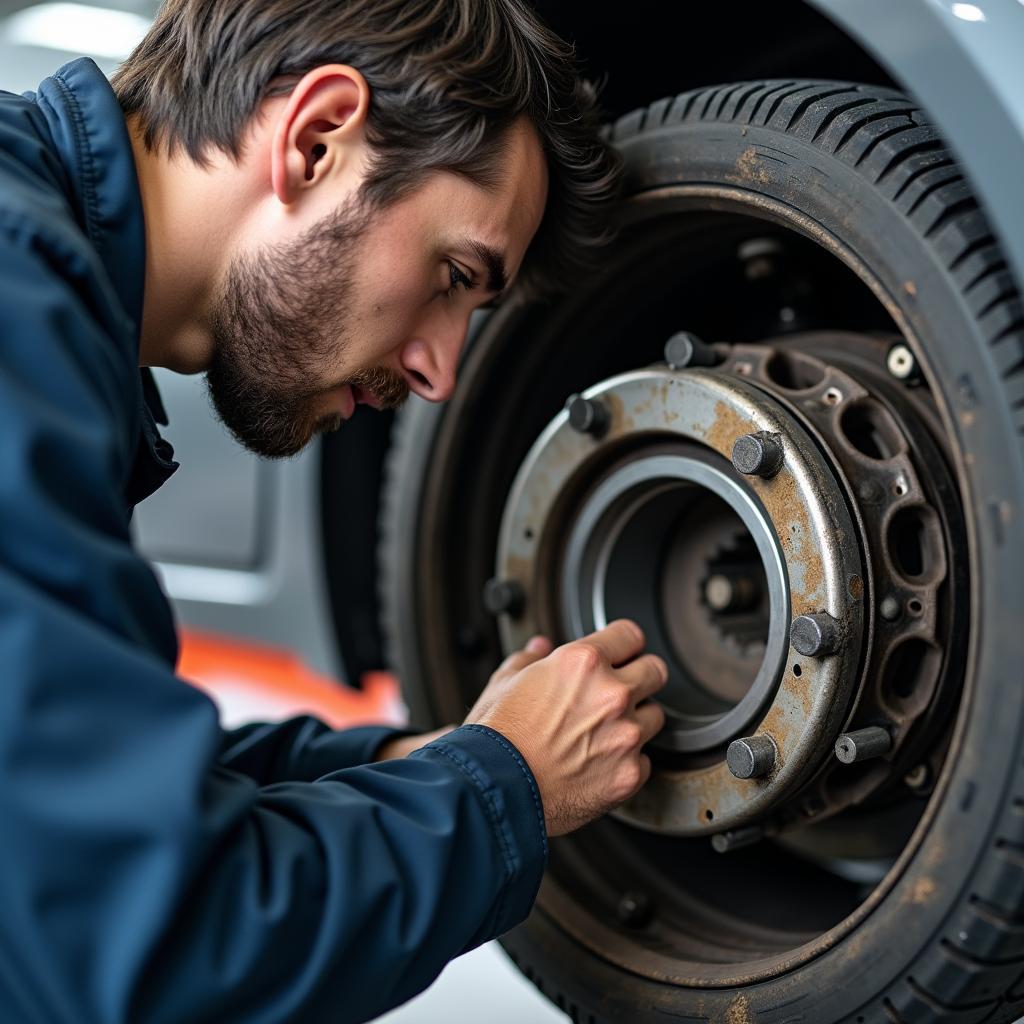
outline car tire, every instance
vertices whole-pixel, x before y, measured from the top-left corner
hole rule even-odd
[[[527,922],[501,940],[520,970],[575,1021],[596,1024],[678,1021],[759,1022],[976,1024],[1016,1020],[1024,1010],[1024,695],[1021,629],[1024,610],[1024,308],[1010,270],[969,183],[927,117],[913,101],[891,90],[843,83],[779,81],[731,84],[668,97],[618,120],[609,133],[625,160],[625,214],[673,189],[693,190],[708,202],[744,202],[761,215],[785,216],[789,226],[863,271],[877,299],[914,346],[935,396],[938,427],[953,449],[952,474],[962,504],[969,620],[949,744],[915,833],[855,925],[766,971],[709,976],[627,968],[614,946],[596,950],[563,915],[572,891],[552,876]],[[502,440],[530,411],[497,409],[495,380],[534,346],[548,346],[531,370],[556,363],[555,342],[569,317],[565,302],[539,307],[526,303],[499,311],[476,332],[464,362],[470,382],[491,374],[487,401],[455,398],[448,408],[413,405],[401,417],[387,472],[382,527],[382,602],[390,650],[415,718],[438,725],[465,709],[497,654],[497,634],[474,607],[513,470],[496,470],[511,447],[516,465],[527,444]],[[614,278],[600,276],[573,297],[577,314],[613,286]],[[628,830],[617,824],[614,836],[598,827],[577,837],[578,843],[628,842]],[[455,565],[481,550],[474,584],[463,584]],[[620,917],[601,926],[626,936],[650,926]],[[553,400],[538,398],[537,424],[554,415]],[[758,872],[758,853],[740,850],[744,872]],[[467,505],[471,465],[480,506]],[[692,839],[679,839],[680,865],[685,863]],[[453,692],[456,661],[468,682]]]

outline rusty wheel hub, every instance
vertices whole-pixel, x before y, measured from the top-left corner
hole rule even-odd
[[[943,538],[931,502],[936,489],[920,481],[909,456],[913,439],[853,376],[795,348],[720,346],[717,367],[675,368],[663,364],[608,378],[572,399],[539,437],[522,464],[506,503],[498,546],[498,580],[519,598],[499,615],[502,644],[510,652],[539,631],[563,640],[584,635],[623,615],[641,622],[650,648],[668,661],[671,680],[661,696],[668,723],[650,747],[655,772],[643,790],[615,812],[619,819],[648,830],[677,835],[758,835],[831,814],[886,781],[908,734],[937,692],[938,677],[899,700],[867,676],[868,667],[881,679],[899,657],[935,646],[934,615],[902,615],[904,606],[932,608],[935,589],[946,575]],[[835,748],[850,724],[883,730],[894,742],[879,751],[880,763],[834,786]],[[913,530],[925,523],[928,569],[896,565],[900,508],[915,508]],[[902,610],[877,630],[874,618],[891,614],[894,601]]]

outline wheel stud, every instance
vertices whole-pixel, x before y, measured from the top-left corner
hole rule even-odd
[[[889,732],[881,727],[870,727],[841,735],[835,745],[835,755],[843,764],[850,764],[883,755],[891,749],[892,741]]]
[[[576,431],[596,437],[602,436],[609,426],[611,417],[606,406],[598,400],[585,398],[577,394],[570,396],[566,403],[565,407],[569,415],[569,424]]]
[[[774,742],[769,736],[756,735],[751,737],[735,740],[728,746],[726,760],[730,771],[736,777],[742,779],[756,778],[765,775],[774,767],[777,756],[777,750]]]
[[[764,828],[754,825],[718,833],[712,836],[711,843],[714,850],[719,853],[725,853],[751,845],[761,840],[765,834]]]
[[[764,431],[740,436],[733,445],[732,462],[737,471],[745,475],[755,475],[766,478],[774,476],[782,466],[784,455],[782,446],[774,435]]]
[[[486,610],[493,615],[506,614],[516,617],[521,613],[525,604],[525,593],[522,586],[516,581],[497,578],[492,578],[484,585],[483,600]]]
[[[670,337],[664,346],[664,359],[672,370],[678,370],[693,366],[700,367],[710,367],[716,365],[719,360],[714,348],[693,334],[686,331],[679,331]]]
[[[790,637],[793,647],[802,655],[810,657],[823,657],[837,652],[842,647],[843,635],[840,623],[827,613],[803,614],[794,619],[791,626]]]
[[[891,376],[900,381],[909,382],[916,380],[920,374],[915,357],[907,345],[903,344],[896,344],[888,352],[886,362],[887,369]]]

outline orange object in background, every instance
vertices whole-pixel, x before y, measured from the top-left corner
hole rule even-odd
[[[275,721],[302,714],[313,714],[334,728],[377,723],[404,725],[407,721],[407,712],[401,699],[398,681],[393,674],[381,671],[364,674],[361,689],[356,689],[313,670],[289,650],[190,629],[180,629],[180,651],[177,671],[181,677],[210,694],[220,708],[222,724],[231,727],[254,721]]]

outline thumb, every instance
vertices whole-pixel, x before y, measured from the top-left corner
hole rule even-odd
[[[513,675],[529,665],[547,656],[553,650],[553,643],[547,638],[539,635],[531,638],[523,649],[514,652],[503,661],[495,672],[495,676],[507,677]]]
[[[536,635],[528,641],[524,651],[537,655],[538,658],[546,657],[553,649],[553,644],[548,638],[540,635]]]

